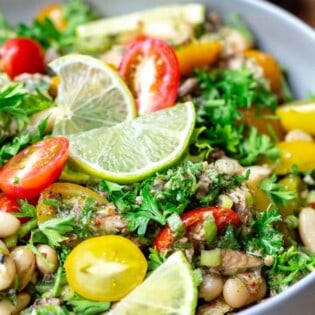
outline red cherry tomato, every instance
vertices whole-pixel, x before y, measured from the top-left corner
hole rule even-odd
[[[232,224],[236,226],[240,224],[240,219],[238,214],[232,210],[216,206],[210,206],[208,207],[200,208],[189,211],[185,213],[180,217],[186,229],[191,227],[200,222],[204,220],[207,216],[212,215],[218,229],[221,230],[225,228],[228,224]],[[173,234],[169,226],[167,224],[161,231],[154,240],[153,245],[154,248],[161,252],[172,246],[173,242]]]
[[[0,211],[7,212],[12,212],[16,213],[20,212],[19,209],[20,205],[17,200],[17,199],[9,197],[3,193],[0,193]],[[25,217],[23,218],[18,218],[22,224],[28,221],[30,219]]]
[[[5,73],[11,78],[23,73],[43,73],[45,69],[45,56],[43,48],[41,47],[39,43],[29,38],[19,37],[21,38],[13,38],[6,41],[2,47],[1,52],[1,56],[2,66]]]
[[[163,41],[156,39],[148,39],[136,43],[129,48],[124,55],[120,64],[119,70],[136,99],[139,114],[144,114],[159,110],[174,105],[176,99],[180,76],[178,62],[173,48]]]
[[[51,137],[34,144],[28,147],[9,160],[0,170],[0,189],[9,196],[15,198],[23,198],[30,199],[39,195],[41,191],[57,180],[60,175],[65,164],[68,156],[69,140],[64,137]]]

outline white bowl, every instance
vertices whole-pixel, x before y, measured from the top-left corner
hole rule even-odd
[[[200,0],[195,2],[205,3],[209,9],[214,9],[225,15],[231,12],[238,12],[254,34],[261,49],[265,50],[273,54],[288,71],[290,85],[296,98],[305,98],[309,92],[315,92],[315,31],[292,15],[277,7],[262,0]],[[315,296],[315,271],[283,293],[260,304],[243,311],[241,315],[310,315],[315,314],[315,308],[312,301]],[[30,21],[34,14],[49,3],[56,3],[56,0],[0,0],[0,9],[11,22]],[[130,1],[114,0],[91,0],[90,2],[102,12],[107,15],[115,15],[138,10],[164,4],[170,4],[172,0],[134,0]],[[194,2],[183,0],[174,0],[174,3]]]

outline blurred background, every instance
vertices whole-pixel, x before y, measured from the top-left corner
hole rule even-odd
[[[313,27],[315,27],[315,0],[271,0],[269,1],[280,6],[294,14],[300,18]]]

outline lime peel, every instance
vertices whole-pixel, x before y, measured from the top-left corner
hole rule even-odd
[[[195,112],[194,105],[190,102],[178,104],[170,108],[141,116],[134,120],[126,121],[109,128],[104,127],[73,135],[69,135],[70,145],[70,159],[81,169],[85,172],[99,178],[121,183],[129,183],[138,181],[156,172],[171,166],[180,160],[184,153],[189,143],[195,124]]]
[[[160,266],[141,284],[137,287],[117,304],[109,313],[109,315],[136,315],[143,314],[166,315],[194,315],[197,303],[197,288],[195,283],[192,269],[184,254],[180,250],[173,254]]]

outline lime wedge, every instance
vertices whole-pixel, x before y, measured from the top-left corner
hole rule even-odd
[[[50,68],[60,77],[60,83],[58,87],[58,94],[57,99],[58,109],[53,130],[53,134],[62,135],[67,135],[106,126],[109,127],[126,120],[136,117],[136,109],[133,97],[128,88],[117,72],[101,61],[92,57],[76,54],[71,54],[58,58],[49,64]]]
[[[189,263],[182,252],[178,251],[173,254],[141,284],[128,295],[119,302],[109,313],[109,315],[136,315],[143,314],[166,315],[190,315],[195,314],[195,310],[197,302],[197,289],[194,283],[193,275],[191,267]]]
[[[195,111],[194,106],[190,101],[182,104],[178,104],[170,108],[142,116],[136,119],[123,122],[110,128],[100,128],[89,131],[76,134],[69,136],[70,144],[70,159],[81,169],[85,172],[100,178],[122,183],[134,182],[144,178],[162,169],[169,167],[178,161],[182,156],[189,143],[189,140],[194,128],[195,122]]]

